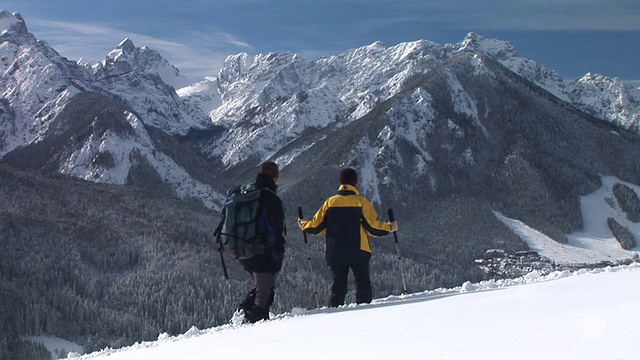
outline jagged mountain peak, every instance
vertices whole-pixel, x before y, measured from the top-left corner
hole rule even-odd
[[[8,41],[20,44],[20,43],[34,41],[35,39],[29,32],[25,22],[21,14],[17,12],[12,13],[3,9],[0,13],[0,42]]]
[[[92,70],[98,87],[122,98],[140,115],[145,124],[154,126],[172,135],[184,135],[192,129],[204,129],[211,125],[210,121],[201,109],[187,103],[178,97],[176,90],[186,86],[190,83],[185,77],[180,75],[179,71],[156,51],[146,46],[136,47],[131,39],[126,38],[99,63],[93,65]]]
[[[137,47],[131,39],[125,38],[111,51],[107,55],[104,60],[97,64],[93,64],[93,70],[98,78],[104,77],[121,76],[133,72],[137,72],[160,76],[163,82],[172,86],[176,89],[189,85],[189,81],[185,77],[181,75],[178,69],[163,58],[161,54],[147,46]]]
[[[582,83],[589,83],[595,86],[597,86],[602,90],[623,87],[628,86],[618,78],[615,77],[613,78],[600,74],[591,72],[588,72],[576,81]]]
[[[532,60],[522,57],[510,42],[503,40],[486,37],[470,31],[462,41],[456,44],[446,44],[445,49],[453,54],[461,52],[467,52],[487,55],[499,62],[515,73],[525,78],[548,91],[557,97],[565,101],[569,101],[565,84],[561,76],[553,70],[545,67]]]
[[[111,51],[107,55],[103,63],[117,61],[131,61],[136,55],[136,51],[137,49],[132,40],[125,38]]]
[[[252,57],[246,53],[242,53],[227,57],[219,73],[218,77],[222,83],[226,83],[235,81],[248,75],[254,80],[260,78],[267,73],[273,74],[283,67],[295,62],[304,60],[297,54],[288,52],[280,53],[272,52],[265,54],[259,54]]]
[[[1,98],[10,110],[2,115],[4,121],[0,121],[0,156],[15,148],[40,139],[50,123],[57,115],[68,99],[87,87],[87,73],[75,63],[61,56],[45,42],[37,40],[34,35],[28,32],[25,22],[20,14],[4,11],[0,13],[0,27],[3,33],[0,35],[1,53],[0,71],[3,75],[0,79]]]
[[[271,73],[280,71],[285,67],[301,62],[305,61],[302,57],[295,53],[288,52],[276,53],[272,52],[267,54],[260,54],[255,57],[253,62],[250,68],[257,70],[255,73],[264,73],[266,72]]]
[[[488,38],[473,32],[469,32],[462,41],[454,46],[454,52],[461,51],[468,51],[478,53],[482,53],[491,56],[500,61],[508,58],[521,57],[514,47],[510,42],[498,39]]]
[[[396,64],[405,62],[410,63],[414,60],[425,57],[437,58],[441,58],[442,52],[442,46],[434,42],[426,40],[418,40],[416,41],[400,43],[394,46],[387,47],[382,42],[378,41],[370,45],[353,49],[336,57],[344,59],[349,64],[353,65],[359,62],[361,67],[366,63],[372,63],[373,58],[381,63],[376,67],[386,64]]]
[[[127,37],[121,41],[117,47],[118,48],[122,49],[127,52],[132,52],[136,50],[136,47],[132,40]]]
[[[369,45],[367,45],[355,48],[349,51],[347,51],[348,54],[357,55],[369,55],[381,52],[387,49],[387,48],[383,42],[379,41],[375,41],[375,42]]]
[[[566,91],[571,102],[585,111],[600,118],[610,122],[616,126],[630,130],[636,133],[640,133],[640,88],[635,87],[624,82],[617,78],[613,78],[594,73],[589,73],[569,84]]]
[[[12,13],[3,9],[0,13],[0,34],[4,34],[9,31],[19,33],[28,33],[27,28],[24,20],[21,14],[16,12]]]

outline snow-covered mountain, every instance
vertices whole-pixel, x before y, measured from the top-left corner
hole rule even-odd
[[[2,11],[0,15],[0,81],[0,91],[2,91],[2,121],[0,125],[0,156],[18,147],[41,140],[50,123],[62,109],[65,103],[75,95],[90,88],[88,72],[74,63],[61,56],[44,42],[38,40],[28,31],[24,20],[20,15]]]
[[[2,11],[0,15],[0,73],[0,88],[2,92],[0,132],[0,155],[5,156],[4,161],[19,162],[22,167],[46,166],[49,170],[97,182],[116,184],[132,184],[172,192],[183,198],[199,198],[209,207],[219,207],[226,186],[214,173],[214,169],[182,146],[168,135],[184,135],[192,130],[207,129],[211,122],[199,108],[179,98],[173,86],[181,86],[185,84],[178,71],[155,51],[146,47],[138,48],[127,38],[97,64],[79,64],[68,60],[28,32],[24,19],[19,14]],[[23,153],[32,154],[27,145],[37,147],[40,155],[36,160]],[[133,175],[144,169],[144,178],[138,179]],[[62,133],[69,137],[61,139]]]
[[[568,95],[572,103],[597,117],[622,128],[630,130],[636,133],[640,133],[640,88],[624,83],[616,78],[611,78],[597,74],[588,73],[570,84]]]
[[[554,71],[520,56],[510,42],[487,38],[470,32],[460,43],[441,45],[423,40],[386,47],[379,42],[338,55],[309,62],[294,54],[262,54],[252,57],[247,54],[229,55],[217,78],[211,79],[209,87],[201,83],[180,90],[181,96],[203,103],[202,108],[208,112],[213,122],[228,128],[228,132],[207,150],[210,157],[220,157],[225,166],[232,167],[254,156],[261,158],[272,156],[286,145],[291,143],[304,133],[308,134],[327,127],[340,127],[367,114],[379,105],[413,85],[417,78],[427,75],[450,59],[463,53],[471,54],[477,57],[477,72],[483,72],[481,56],[496,60],[510,70],[544,89],[560,99],[578,107],[605,121],[609,121],[622,128],[633,128],[640,112],[638,90],[615,79],[588,74],[574,82],[567,83]],[[459,110],[473,112],[475,106],[465,93],[465,88],[457,93]],[[299,150],[293,148],[281,157],[289,162]],[[210,99],[220,99],[220,104],[216,101],[213,108]]]
[[[119,97],[134,109],[138,114],[144,118],[146,124],[159,128],[171,135],[184,135],[191,129],[205,129],[210,125],[210,121],[200,109],[182,101],[177,95],[175,89],[187,85],[186,78],[180,76],[179,71],[157,52],[147,47],[137,48],[130,39],[125,39],[100,62],[91,66],[94,77],[95,86]]]
[[[212,121],[229,129],[226,134],[210,147],[208,156],[220,158],[225,166],[232,167],[254,157],[263,158],[269,157],[304,134],[310,135],[326,128],[339,128],[365,115],[378,105],[404,89],[404,83],[417,75],[428,73],[445,57],[444,50],[432,42],[421,41],[388,49],[379,43],[353,50],[347,53],[314,61],[307,61],[295,54],[261,54],[254,57],[244,54],[229,56],[215,81],[218,85],[205,88],[199,85],[201,91],[181,92],[190,98],[196,94],[207,98],[221,98],[221,105],[209,112]],[[291,160],[303,144],[283,155],[284,164]],[[202,96],[202,91],[214,91],[213,95]],[[309,144],[312,140],[303,142]]]

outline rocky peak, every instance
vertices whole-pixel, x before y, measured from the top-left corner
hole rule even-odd
[[[456,44],[454,52],[463,51],[468,51],[476,53],[482,53],[492,57],[499,61],[520,56],[511,43],[497,39],[492,39],[470,32],[460,43]]]
[[[592,73],[588,73],[581,78],[569,84],[567,92],[571,102],[587,112],[623,128],[627,129],[640,134],[640,89],[635,88],[631,85],[625,83],[617,78],[612,78],[598,74]]]
[[[116,48],[116,49],[120,49],[127,53],[133,53],[136,51],[136,47],[133,42],[133,41],[128,38],[124,38],[121,42]]]
[[[9,41],[18,44],[35,41],[35,38],[29,33],[25,22],[20,13],[11,13],[4,10],[0,12],[0,42]]]
[[[131,39],[125,38],[112,50],[100,64],[94,67],[94,72],[98,78],[102,78],[125,75],[134,71],[160,77],[164,83],[171,85],[177,89],[188,85],[187,79],[180,75],[179,71],[165,59],[156,51],[146,46],[140,48],[136,47]]]

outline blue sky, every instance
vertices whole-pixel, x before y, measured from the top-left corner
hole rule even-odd
[[[226,56],[246,52],[252,55],[271,52],[294,52],[309,60],[328,55],[337,55],[350,49],[381,41],[387,46],[423,39],[442,44],[460,42],[469,31],[511,42],[522,55],[555,70],[563,77],[571,79],[593,72],[628,80],[640,80],[640,0],[367,0],[127,0],[14,0],[0,1],[0,9],[22,13],[29,29],[38,39],[46,41],[64,56],[75,60],[81,57],[94,61],[101,60],[126,36],[138,46],[146,45],[158,51],[192,81],[216,74]]]

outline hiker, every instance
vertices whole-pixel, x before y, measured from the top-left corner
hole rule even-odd
[[[251,275],[254,285],[240,305],[238,311],[242,310],[246,321],[251,323],[269,319],[269,309],[274,300],[276,277],[282,267],[285,250],[284,225],[284,211],[282,201],[276,194],[279,169],[275,162],[268,161],[261,164],[259,173],[256,178],[256,186],[261,189],[259,201],[259,208],[266,209],[267,219],[270,234],[263,235],[272,237],[272,245],[268,246],[262,251],[250,258],[239,260],[244,269]],[[262,232],[261,225],[258,225],[258,233]]]
[[[298,223],[303,232],[317,235],[324,234],[326,239],[325,248],[326,263],[330,268],[332,275],[332,281],[329,307],[337,307],[343,305],[347,291],[349,268],[353,272],[356,284],[356,303],[370,303],[372,299],[372,290],[370,278],[369,263],[371,255],[370,236],[381,237],[397,231],[397,222],[381,222],[371,202],[357,190],[357,172],[351,168],[345,168],[339,172],[340,187],[337,194],[328,198],[310,221],[298,219]]]

